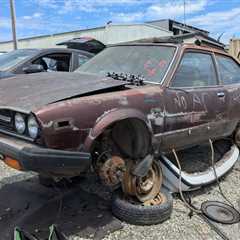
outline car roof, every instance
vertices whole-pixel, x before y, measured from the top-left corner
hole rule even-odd
[[[117,46],[144,46],[142,45],[149,46],[159,45],[164,46],[172,46],[184,49],[195,49],[201,51],[205,51],[217,53],[233,57],[223,48],[220,48],[216,46],[198,45],[199,44],[190,43],[186,43],[174,41],[153,41],[153,39],[144,39],[142,40],[134,41],[130,42],[108,45],[108,47]]]
[[[47,49],[40,49],[43,51],[47,50],[52,51],[67,52],[65,53],[70,52],[72,52],[81,53],[85,55],[92,56],[96,55],[87,51],[74,49],[68,48],[49,48]]]
[[[20,49],[18,50],[34,51],[39,52],[37,53],[50,52],[55,52],[55,51],[57,52],[70,53],[74,52],[79,53],[83,53],[81,54],[91,57],[95,55],[91,53],[83,50],[72,49],[68,48],[22,48],[24,49]]]

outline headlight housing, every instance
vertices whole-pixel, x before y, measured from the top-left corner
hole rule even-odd
[[[28,132],[30,137],[34,139],[36,139],[39,133],[39,125],[35,117],[34,116],[30,116],[29,115],[27,124],[28,126]]]
[[[15,127],[17,131],[19,134],[23,134],[24,133],[26,129],[26,125],[25,120],[23,115],[19,113],[17,113],[16,112],[14,121],[15,123]]]

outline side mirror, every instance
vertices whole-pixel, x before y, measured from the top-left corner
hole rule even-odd
[[[45,71],[42,65],[38,64],[32,64],[28,66],[23,68],[22,71],[23,69],[24,73],[28,74],[32,73],[36,73],[43,72]]]

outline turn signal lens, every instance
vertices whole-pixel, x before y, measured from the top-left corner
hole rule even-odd
[[[7,157],[4,159],[5,164],[12,168],[16,169],[17,170],[21,170],[21,167],[18,161],[14,159]]]

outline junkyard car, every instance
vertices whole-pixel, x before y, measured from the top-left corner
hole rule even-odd
[[[55,71],[71,72],[90,59],[94,54],[85,51],[79,50],[59,48],[52,48],[50,49],[21,49],[12,51],[4,54],[0,56],[0,72],[2,72],[2,77],[0,74],[0,78],[4,78],[6,74],[17,74],[34,73],[46,71],[50,72]]]
[[[82,66],[75,73],[43,73],[15,77],[10,81],[3,79],[0,83],[1,106],[0,113],[0,152],[5,163],[14,168],[25,171],[34,171],[46,176],[59,177],[69,177],[76,176],[91,169],[95,170],[105,184],[115,188],[121,184],[124,194],[134,196],[141,202],[149,202],[158,195],[162,184],[164,172],[160,166],[161,162],[159,157],[173,150],[184,149],[198,144],[209,139],[215,140],[225,137],[232,137],[239,143],[239,117],[238,109],[240,105],[240,67],[238,62],[231,57],[223,50],[214,48],[185,44],[159,43],[157,39],[150,39],[140,43],[133,43],[110,46]],[[216,165],[217,173],[220,177],[234,165],[233,160],[228,165],[225,161]],[[204,179],[205,183],[213,181]]]

